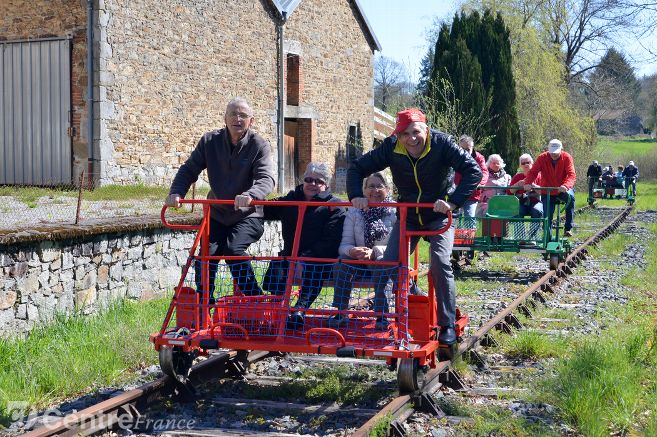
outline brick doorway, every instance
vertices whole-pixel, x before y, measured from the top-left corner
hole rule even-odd
[[[285,179],[286,189],[291,189],[301,182],[301,178],[307,165],[312,159],[312,149],[314,144],[315,134],[315,124],[313,119],[309,118],[286,118],[284,128],[284,149]]]

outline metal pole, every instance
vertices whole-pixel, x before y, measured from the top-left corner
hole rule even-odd
[[[284,192],[285,186],[284,140],[284,97],[285,93],[284,72],[284,26],[286,22],[287,13],[283,11],[281,21],[278,25],[278,112],[277,140],[278,172],[278,192]]]
[[[79,191],[78,195],[76,212],[75,223],[76,225],[79,224],[80,218],[81,203],[82,197],[83,188],[84,180],[84,170],[82,170],[79,180]]]
[[[93,52],[93,0],[87,0],[87,68],[88,72],[87,89],[87,112],[88,117],[87,124],[88,146],[88,159],[87,166],[88,184],[91,189],[93,187],[94,165],[94,131],[93,127],[94,119],[93,97],[94,91],[93,87],[94,83]]]

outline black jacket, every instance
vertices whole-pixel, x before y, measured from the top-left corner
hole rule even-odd
[[[602,167],[599,165],[591,164],[588,168],[586,176],[589,177],[596,179],[600,177],[602,174]]]
[[[448,200],[460,208],[468,198],[482,179],[482,172],[474,158],[455,143],[452,137],[436,130],[430,130],[427,147],[417,160],[412,159],[402,144],[393,136],[386,138],[381,146],[365,154],[353,162],[347,173],[347,187],[349,198],[363,197],[362,182],[365,177],[390,166],[394,183],[398,191],[398,201],[403,202],[435,203],[438,199]],[[424,225],[446,216],[434,212],[430,209],[424,207],[419,216],[415,210],[409,211],[409,222]],[[454,192],[448,195],[448,190],[452,185],[454,172],[460,173],[461,179]]]
[[[343,223],[347,211],[342,207],[315,206],[307,208],[304,216],[299,245],[299,256],[323,258],[337,258],[342,235]],[[281,207],[266,205],[264,209],[265,220],[282,220],[282,235],[285,247],[279,256],[291,256],[298,214],[298,207]],[[273,199],[283,201],[305,201],[303,190],[303,185],[299,185],[285,196]],[[329,203],[342,202],[342,200],[334,196],[329,191],[324,191],[315,196],[311,201],[323,201]]]
[[[634,166],[627,166],[623,171],[622,175],[625,177],[636,177],[638,180],[639,174],[639,172],[638,167]]]
[[[239,194],[248,195],[254,199],[261,200],[271,193],[275,185],[273,164],[270,144],[254,131],[248,130],[244,137],[234,147],[230,142],[228,132],[226,128],[205,133],[189,158],[179,169],[170,188],[170,194],[177,194],[184,197],[192,183],[196,181],[202,170],[206,169],[211,190],[208,195],[208,199],[232,200]],[[225,225],[233,225],[245,217],[262,217],[260,208],[248,208],[236,211],[232,205],[212,205],[211,218]]]

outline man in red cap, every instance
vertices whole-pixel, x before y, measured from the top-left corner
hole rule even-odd
[[[403,202],[433,203],[434,209],[409,209],[406,227],[410,230],[436,230],[442,228],[447,220],[446,213],[463,205],[482,178],[482,172],[472,156],[456,144],[451,136],[429,128],[426,122],[426,117],[417,107],[398,112],[396,126],[392,135],[384,140],[381,146],[365,154],[353,162],[347,173],[347,187],[349,198],[355,208],[367,209],[368,201],[362,190],[362,181],[366,176],[389,167],[398,192],[398,201]],[[456,307],[454,278],[450,260],[454,237],[454,227],[446,232],[430,238],[431,252],[430,269],[435,287],[438,306],[439,342],[451,346],[457,341],[454,328]],[[399,251],[399,221],[393,228],[383,257],[384,261],[397,260]],[[387,330],[387,321],[383,315],[388,309],[387,299],[375,297],[374,311],[380,314],[376,327]],[[374,278],[376,296],[385,296],[385,287],[391,280],[391,273],[384,270]],[[461,173],[461,180],[455,191],[448,196],[448,189],[452,186],[453,171]],[[414,237],[411,242],[411,250],[415,250],[419,237]]]

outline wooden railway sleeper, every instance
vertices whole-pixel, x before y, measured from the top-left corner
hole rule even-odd
[[[546,299],[540,291],[537,290],[532,293],[532,298],[536,301],[540,302],[541,303],[546,303]]]
[[[499,344],[492,334],[490,332],[486,334],[485,334],[480,341],[480,344],[485,347],[499,347]]]
[[[505,317],[505,322],[511,326],[516,329],[521,329],[524,327],[523,326],[519,319],[512,313],[511,313],[506,316]]]
[[[466,361],[477,366],[480,370],[484,370],[488,368],[487,362],[486,362],[484,357],[475,350],[474,349],[470,349],[465,352],[463,356]]]
[[[526,317],[529,318],[533,318],[533,314],[530,309],[529,306],[529,302],[532,302],[527,300],[528,304],[521,303],[523,304],[518,305],[518,311]]]
[[[442,372],[439,376],[439,382],[455,391],[463,391],[467,390],[467,385],[460,376],[454,369],[450,368],[446,372]]]
[[[496,329],[503,332],[507,334],[512,334],[513,330],[511,326],[505,321],[501,321],[495,325]]]
[[[439,419],[446,417],[446,413],[442,410],[438,404],[431,395],[425,392],[423,392],[415,397],[413,401],[414,409],[418,411],[424,412],[435,416]]]

